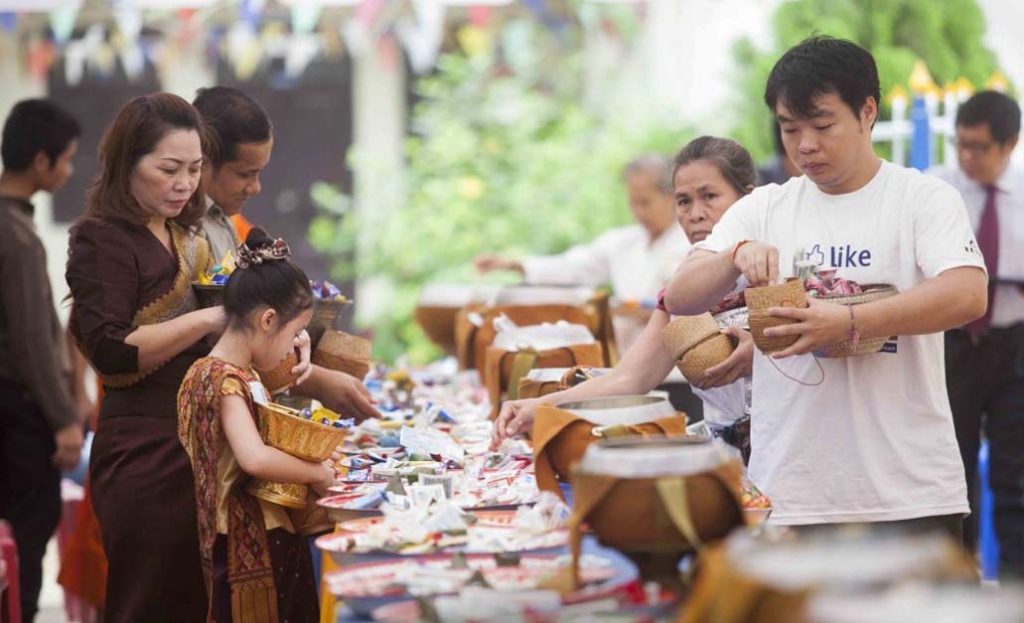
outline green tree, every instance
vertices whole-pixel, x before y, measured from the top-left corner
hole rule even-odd
[[[439,354],[411,319],[420,286],[431,281],[470,282],[478,280],[469,263],[478,253],[499,251],[516,255],[558,252],[629,220],[620,168],[637,153],[652,151],[669,154],[682,147],[690,132],[655,121],[627,123],[583,105],[580,60],[577,44],[551,51],[551,37],[535,26],[530,47],[518,46],[498,63],[494,55],[451,53],[441,56],[436,73],[417,80],[416,89],[422,98],[413,113],[413,136],[407,140],[404,179],[407,195],[401,209],[380,219],[366,209],[346,210],[346,201],[335,192],[320,186],[315,195],[325,208],[311,226],[310,239],[316,247],[336,259],[336,278],[386,276],[395,288],[387,316],[373,321],[376,356],[389,360],[406,351],[414,361],[425,361]],[[351,251],[356,235],[372,250],[351,263]]]
[[[915,60],[922,59],[939,85],[947,84],[963,76],[980,88],[998,67],[995,55],[982,44],[986,21],[975,0],[794,0],[780,5],[773,18],[774,37],[770,50],[758,50],[749,39],[738,42],[733,52],[742,71],[737,92],[736,108],[739,112],[734,136],[757,157],[762,158],[772,153],[771,116],[763,101],[764,87],[771,68],[784,51],[812,34],[825,34],[854,41],[872,52],[878,65],[883,98],[896,85],[906,86]],[[883,101],[883,119],[888,111],[888,104]]]

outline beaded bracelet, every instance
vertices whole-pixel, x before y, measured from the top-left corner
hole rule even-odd
[[[851,349],[855,351],[857,349],[860,337],[860,332],[856,327],[854,313],[854,305],[848,305],[850,319],[849,340],[851,344]]]

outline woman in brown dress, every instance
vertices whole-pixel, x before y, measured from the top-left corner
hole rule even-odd
[[[105,619],[109,622],[197,622],[206,618],[206,593],[200,564],[192,472],[188,458],[177,437],[176,393],[189,366],[209,350],[203,338],[221,330],[225,318],[221,307],[199,310],[190,283],[211,264],[206,242],[190,229],[203,214],[202,193],[198,191],[202,164],[201,119],[187,101],[168,93],[138,97],[124,106],[105,136],[99,151],[100,173],[90,192],[85,216],[73,229],[66,275],[73,299],[70,327],[81,349],[103,380],[104,392],[90,466],[93,499],[109,564]]]

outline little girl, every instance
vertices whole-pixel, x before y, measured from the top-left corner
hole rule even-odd
[[[304,461],[264,444],[258,432],[255,402],[268,400],[254,368],[271,369],[289,353],[298,334],[303,331],[312,316],[312,295],[306,274],[287,259],[291,253],[283,239],[271,240],[261,229],[253,228],[237,252],[237,267],[223,291],[227,328],[208,357],[198,360],[186,375],[178,394],[179,436],[191,460],[195,481],[201,556],[209,601],[208,620],[218,623],[316,622],[320,616],[311,557],[304,538],[298,532],[285,508],[247,494],[244,488],[250,478],[286,483],[307,484],[321,494],[333,483],[334,471],[325,464]]]

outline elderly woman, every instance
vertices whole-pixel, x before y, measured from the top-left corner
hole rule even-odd
[[[691,244],[699,242],[709,235],[713,226],[733,203],[753,189],[757,173],[750,155],[743,147],[731,140],[712,137],[701,137],[687,144],[675,157],[672,177],[678,221]],[[661,332],[672,317],[659,305],[632,348],[611,372],[571,388],[539,398],[511,401],[504,404],[495,423],[492,442],[495,447],[504,439],[526,431],[532,425],[537,406],[616,395],[646,393],[662,383],[675,363],[661,344]],[[689,379],[705,404],[705,420],[711,430],[745,450],[747,445],[741,427],[731,428],[744,418],[745,397],[753,352],[753,344],[748,332],[727,328],[727,333],[739,340],[739,346],[728,360],[708,370],[702,379]]]
[[[559,255],[527,257],[519,260],[493,254],[483,254],[473,261],[480,272],[507,270],[520,273],[526,283],[538,285],[565,284],[579,284],[591,286],[610,284],[617,300],[623,303],[653,300],[657,292],[666,285],[675,268],[685,257],[690,247],[679,228],[674,226],[675,214],[670,161],[665,155],[647,154],[635,158],[624,167],[623,174],[630,212],[635,220],[634,224],[609,230],[591,242],[577,245]],[[622,313],[617,313],[613,319],[616,340],[621,351],[626,353],[643,330],[646,317],[641,310],[626,304]]]

